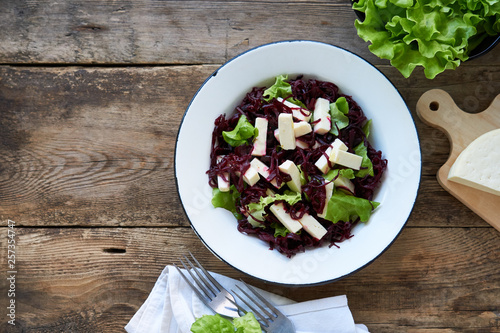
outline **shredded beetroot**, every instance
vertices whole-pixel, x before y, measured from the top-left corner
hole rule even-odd
[[[270,249],[274,249],[289,257],[308,248],[321,246],[325,244],[332,246],[352,237],[351,230],[358,221],[340,221],[336,223],[318,217],[316,212],[322,211],[326,204],[325,180],[321,171],[315,166],[315,162],[321,157],[332,142],[337,138],[343,141],[351,152],[360,142],[365,142],[369,157],[373,163],[374,175],[352,179],[356,196],[371,200],[387,166],[387,160],[382,158],[382,153],[374,149],[368,141],[363,131],[363,126],[367,120],[360,106],[349,96],[340,93],[338,87],[333,83],[312,79],[307,80],[300,76],[295,79],[289,80],[292,90],[291,98],[302,102],[308,110],[313,111],[317,99],[322,97],[334,103],[339,97],[345,97],[349,106],[349,125],[339,131],[338,137],[331,133],[320,135],[313,132],[297,138],[306,148],[298,148],[294,150],[282,150],[274,134],[274,129],[278,127],[278,117],[280,113],[292,113],[291,109],[275,99],[266,102],[263,97],[266,87],[255,87],[248,93],[230,116],[221,115],[215,120],[211,146],[210,167],[207,172],[210,186],[217,188],[217,176],[221,177],[235,186],[240,195],[236,208],[244,217],[238,221],[238,230],[243,233],[256,236],[269,244]],[[246,218],[252,214],[245,209],[249,203],[258,203],[261,197],[265,197],[269,188],[279,194],[281,192],[270,183],[274,180],[278,186],[291,180],[290,176],[280,171],[278,166],[289,159],[299,166],[308,181],[302,188],[302,200],[291,206],[285,202],[286,211],[295,219],[299,219],[306,213],[315,217],[327,230],[326,235],[319,240],[311,236],[307,232],[289,233],[285,236],[275,236],[275,230],[271,225],[279,222],[266,206],[262,227],[253,227]],[[268,121],[267,144],[266,155],[258,158],[269,167],[269,177],[265,179],[261,178],[254,186],[248,186],[243,179],[243,175],[247,171],[254,156],[251,155],[252,147],[251,138],[246,145],[232,147],[225,142],[222,135],[222,131],[230,131],[234,129],[241,115],[245,115],[250,123],[254,125],[256,117],[265,117]]]

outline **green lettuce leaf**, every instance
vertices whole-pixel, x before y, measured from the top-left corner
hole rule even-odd
[[[259,203],[252,203],[248,204],[247,208],[250,214],[257,219],[262,220],[264,219],[263,215],[265,214],[264,209],[267,206],[275,202],[275,201],[282,200],[286,202],[291,205],[295,204],[301,200],[301,194],[293,191],[286,190],[283,194],[275,194],[275,196],[271,196],[261,197]],[[280,236],[285,236],[289,231],[281,224],[276,224],[271,225],[275,230],[275,237]],[[264,227],[264,225],[250,221],[254,219],[249,219],[249,222],[255,227]]]
[[[215,315],[205,315],[201,317],[194,322],[191,327],[191,332],[196,333],[234,333],[235,329],[234,325],[228,320],[217,314]]]
[[[367,148],[364,142],[362,142],[354,148],[354,153],[362,157],[362,161],[360,170],[356,171],[355,174],[356,177],[362,178],[368,175],[373,176],[374,176],[374,172],[373,165],[370,159],[367,154]]]
[[[292,103],[301,107],[306,108],[304,104],[300,101],[290,97],[292,93],[291,85],[287,82],[288,78],[288,75],[280,75],[275,78],[275,83],[271,86],[265,90],[263,94],[264,100],[268,102],[274,98],[280,97]]]
[[[234,185],[231,185],[229,192],[223,192],[216,188],[212,189],[212,199],[211,201],[213,206],[217,208],[218,207],[223,208],[233,213],[234,216],[238,219],[243,218],[243,215],[237,210],[236,205],[240,197],[240,193],[239,193]]]
[[[222,134],[224,139],[227,143],[233,147],[239,146],[248,143],[248,139],[252,138],[258,134],[255,128],[247,119],[245,115],[241,115],[235,128],[231,131],[223,131]]]
[[[468,59],[468,53],[483,39],[489,35],[496,35],[500,33],[500,2],[496,0],[360,0],[353,4],[353,8],[366,14],[363,22],[356,20],[355,24],[359,37],[370,43],[369,50],[380,58],[390,60],[390,63],[400,71],[404,77],[409,77],[416,67],[423,66],[425,77],[432,79],[437,75],[447,69],[455,69],[462,62]]]
[[[367,222],[373,210],[378,207],[379,203],[350,195],[340,190],[335,189],[330,200],[328,201],[327,212],[325,218],[335,223],[339,221],[353,221],[359,217],[362,222]]]
[[[240,333],[262,333],[262,331],[261,327],[259,323],[252,312],[248,312],[243,316],[238,318],[234,318],[233,321],[234,326],[238,329],[242,329]]]
[[[274,98],[280,97],[285,98],[291,95],[292,95],[292,91],[291,86],[286,80],[288,80],[288,75],[280,75],[275,78],[275,83],[264,91],[263,95],[265,101],[269,101],[273,99]]]
[[[349,168],[344,168],[346,169],[333,169],[329,170],[327,174],[324,175],[324,178],[329,181],[336,179],[338,175],[342,176],[348,179],[354,179],[355,177],[354,170]]]
[[[262,331],[259,323],[250,311],[243,316],[238,318],[234,318],[232,322],[217,314],[213,315],[205,315],[197,319],[191,326],[191,332],[196,333],[261,333]]]
[[[343,129],[349,125],[349,119],[346,115],[348,114],[349,110],[349,106],[347,101],[345,97],[339,97],[335,102],[330,104],[330,108],[331,120],[332,124],[330,132],[338,137],[339,133],[339,130]]]

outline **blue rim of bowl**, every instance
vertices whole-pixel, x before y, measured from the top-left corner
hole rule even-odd
[[[328,284],[348,277],[362,270],[371,264],[390,248],[399,236],[406,225],[414,209],[416,200],[420,191],[421,181],[422,177],[421,164],[419,170],[419,177],[416,191],[412,207],[408,214],[405,221],[396,235],[390,243],[374,258],[357,269],[339,277],[319,282],[304,284],[289,284],[266,280],[253,275],[233,266],[225,260],[205,242],[203,238],[193,225],[188,215],[180,194],[179,183],[177,175],[177,160],[179,136],[182,127],[187,113],[198,94],[211,79],[216,76],[219,70],[231,62],[248,53],[264,47],[267,47],[278,44],[293,43],[315,43],[340,49],[345,51],[365,62],[380,73],[393,87],[397,92],[403,101],[410,116],[413,121],[414,130],[418,138],[418,133],[413,116],[409,110],[408,105],[398,89],[388,77],[372,64],[360,56],[344,48],[323,42],[311,40],[283,40],[260,45],[243,52],[227,61],[212,73],[203,83],[196,92],[186,108],[181,120],[177,134],[174,155],[174,173],[177,193],[184,213],[190,224],[191,228],[197,236],[209,251],[220,260],[229,266],[245,275],[269,284],[291,287],[308,287]],[[421,147],[419,143],[419,153],[422,157]]]

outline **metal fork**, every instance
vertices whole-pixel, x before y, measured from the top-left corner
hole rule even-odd
[[[194,285],[174,262],[174,265],[184,279],[196,293],[198,297],[202,300],[204,304],[220,315],[232,318],[240,316],[237,308],[232,305],[236,303],[234,297],[215,280],[210,274],[198,261],[190,251],[189,253],[196,266],[193,263],[190,259],[184,255],[183,256],[186,262],[180,259],[181,264],[191,277],[198,287],[198,288]]]
[[[241,282],[251,291],[252,295],[244,290],[238,285],[236,286],[250,302],[249,302],[237,292],[235,290],[231,290],[233,294],[237,296],[254,314],[261,325],[261,328],[267,333],[292,333],[296,332],[295,328],[292,322],[281,312],[262,296],[252,287],[241,280]],[[246,313],[248,312],[235,302],[231,301],[241,312]]]

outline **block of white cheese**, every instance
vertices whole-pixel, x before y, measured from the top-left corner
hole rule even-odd
[[[351,180],[343,176],[339,175],[334,179],[334,185],[338,188],[343,188],[348,190],[352,193],[354,194],[355,190],[355,187]]]
[[[317,212],[318,217],[324,218],[326,216],[328,205],[328,203],[332,196],[334,187],[334,182],[329,182],[325,184],[326,197],[325,200],[325,205],[322,211],[321,212]]]
[[[450,170],[448,176],[448,180],[455,182],[480,190],[500,196],[500,129],[496,129],[480,136],[467,146],[457,158]]]
[[[306,149],[310,148],[308,143],[307,145],[307,143],[296,138],[295,140],[295,144],[297,148],[298,147],[302,149]],[[281,143],[280,140],[279,134],[279,130],[277,128],[274,132],[274,135],[277,141]]]
[[[267,118],[257,117],[255,121],[255,127],[258,131],[258,134],[253,144],[253,148],[251,154],[251,155],[256,156],[265,156],[266,154],[267,131],[268,126],[268,122]]]
[[[255,185],[260,178],[259,174],[256,169],[251,166],[245,172],[243,176],[243,180],[249,185],[251,186]]]
[[[291,176],[291,180],[286,183],[288,186],[292,191],[300,193],[301,189],[300,172],[297,166],[292,161],[288,160],[287,160],[280,165],[279,166],[279,170],[282,172],[287,174]]]
[[[304,121],[299,121],[301,122],[295,122],[294,125],[294,133],[295,137],[299,137],[309,133],[312,132],[312,128],[310,124],[308,122]]]
[[[331,128],[331,124],[330,107],[329,109],[330,102],[326,99],[322,98],[318,98],[316,101],[314,110],[313,114],[314,132],[320,134],[325,134],[329,132]]]
[[[348,148],[341,140],[337,138],[325,151],[325,155],[323,155],[317,160],[315,164],[318,168],[320,170],[325,174],[330,170],[330,166],[328,162],[328,160],[331,154],[332,150],[337,149],[335,150],[346,151],[348,150]]]
[[[281,145],[283,149],[288,150],[292,150],[296,148],[296,143],[294,131],[293,126],[293,118],[292,114],[285,113],[281,113],[278,117],[278,128],[279,140]]]
[[[332,149],[329,159],[332,162],[355,170],[359,170],[361,166],[362,160],[363,159],[361,156],[338,149]]]
[[[278,188],[276,179],[269,180],[270,174],[269,167],[264,163],[257,158],[254,158],[250,163],[253,168],[263,177],[273,185],[277,188]]]
[[[280,97],[278,97],[277,100],[285,105],[291,109],[293,117],[294,117],[300,121],[304,121],[308,122],[310,120],[312,113],[308,110],[303,108]]]
[[[221,175],[217,175],[218,187],[218,189],[222,192],[228,192],[230,189],[230,184],[229,173],[227,172],[225,172]],[[222,160],[224,156],[218,156],[217,159],[217,163],[218,163]]]
[[[285,210],[283,203],[279,202],[271,205],[270,210],[276,217],[290,232],[295,233],[301,229],[302,229],[302,224],[298,221],[293,219]]]
[[[299,219],[299,222],[302,226],[305,231],[315,238],[320,239],[327,233],[327,230],[312,216],[306,213],[305,213],[302,218]]]

